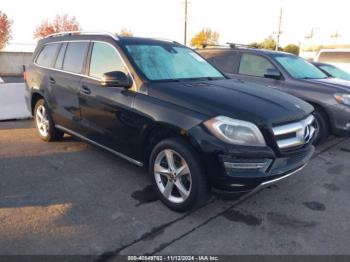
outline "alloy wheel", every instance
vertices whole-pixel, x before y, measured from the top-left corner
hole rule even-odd
[[[43,105],[41,105],[37,107],[37,108],[35,116],[36,118],[36,124],[39,132],[41,136],[46,137],[48,136],[49,132],[49,122],[47,114],[46,109]]]
[[[166,149],[159,152],[155,160],[154,167],[154,174],[157,186],[162,195],[169,201],[173,203],[183,203],[189,196],[191,192],[192,184],[191,174],[188,165],[185,160],[180,154],[173,150],[169,149]]]

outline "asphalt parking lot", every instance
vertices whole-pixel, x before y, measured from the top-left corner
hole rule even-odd
[[[150,186],[150,181],[145,171],[107,152],[103,151],[67,135],[62,142],[48,143],[41,142],[30,120],[0,122],[0,255],[19,254],[89,254],[100,256],[100,261],[113,261],[117,254],[263,254],[315,254],[319,255],[350,254],[350,157],[350,139],[332,139],[318,149],[313,159],[303,171],[242,201],[222,200],[213,197],[205,207],[191,213],[181,214],[170,211],[157,200]]]

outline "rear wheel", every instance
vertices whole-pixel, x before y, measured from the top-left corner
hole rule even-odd
[[[62,139],[64,135],[64,133],[56,128],[55,127],[47,105],[44,99],[39,99],[41,100],[38,100],[35,106],[34,113],[34,119],[40,138],[45,141],[56,141]]]
[[[328,137],[330,134],[330,127],[328,121],[327,115],[323,112],[323,110],[317,107],[316,107],[314,112],[316,131],[315,138],[313,144],[316,145],[322,144]]]
[[[171,139],[167,139],[161,142],[153,149],[150,160],[149,171],[152,178],[154,187],[161,201],[170,208],[176,211],[183,212],[205,204],[208,198],[209,192],[209,188],[200,164],[195,153],[189,145],[182,138],[175,138]]]

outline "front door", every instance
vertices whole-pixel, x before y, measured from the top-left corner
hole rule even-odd
[[[244,81],[251,82],[259,84],[272,88],[277,88],[281,81],[282,80],[277,80],[263,77],[268,69],[274,69],[278,70],[268,59],[262,56],[254,54],[248,53],[242,53],[241,55],[239,64],[236,73],[230,76],[240,79]]]
[[[127,69],[115,47],[110,44],[101,42],[92,43],[90,64],[87,71],[88,77],[84,77],[81,81],[80,100],[80,104],[82,121],[81,123],[84,127],[84,136],[102,145],[128,156],[134,156],[134,151],[133,140],[136,136],[137,117],[132,110],[132,103],[135,96],[135,92],[121,87],[113,87],[103,86],[100,84],[103,74],[112,71],[121,71],[130,76]]]

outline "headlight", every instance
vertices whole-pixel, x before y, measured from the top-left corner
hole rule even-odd
[[[350,94],[335,94],[334,96],[337,102],[345,105],[349,105],[350,107]]]
[[[249,122],[238,120],[223,116],[219,116],[204,122],[204,123],[207,128],[211,131],[211,133],[221,140],[227,143],[238,145],[253,146],[265,146],[266,144],[263,136],[258,128],[255,124]]]

